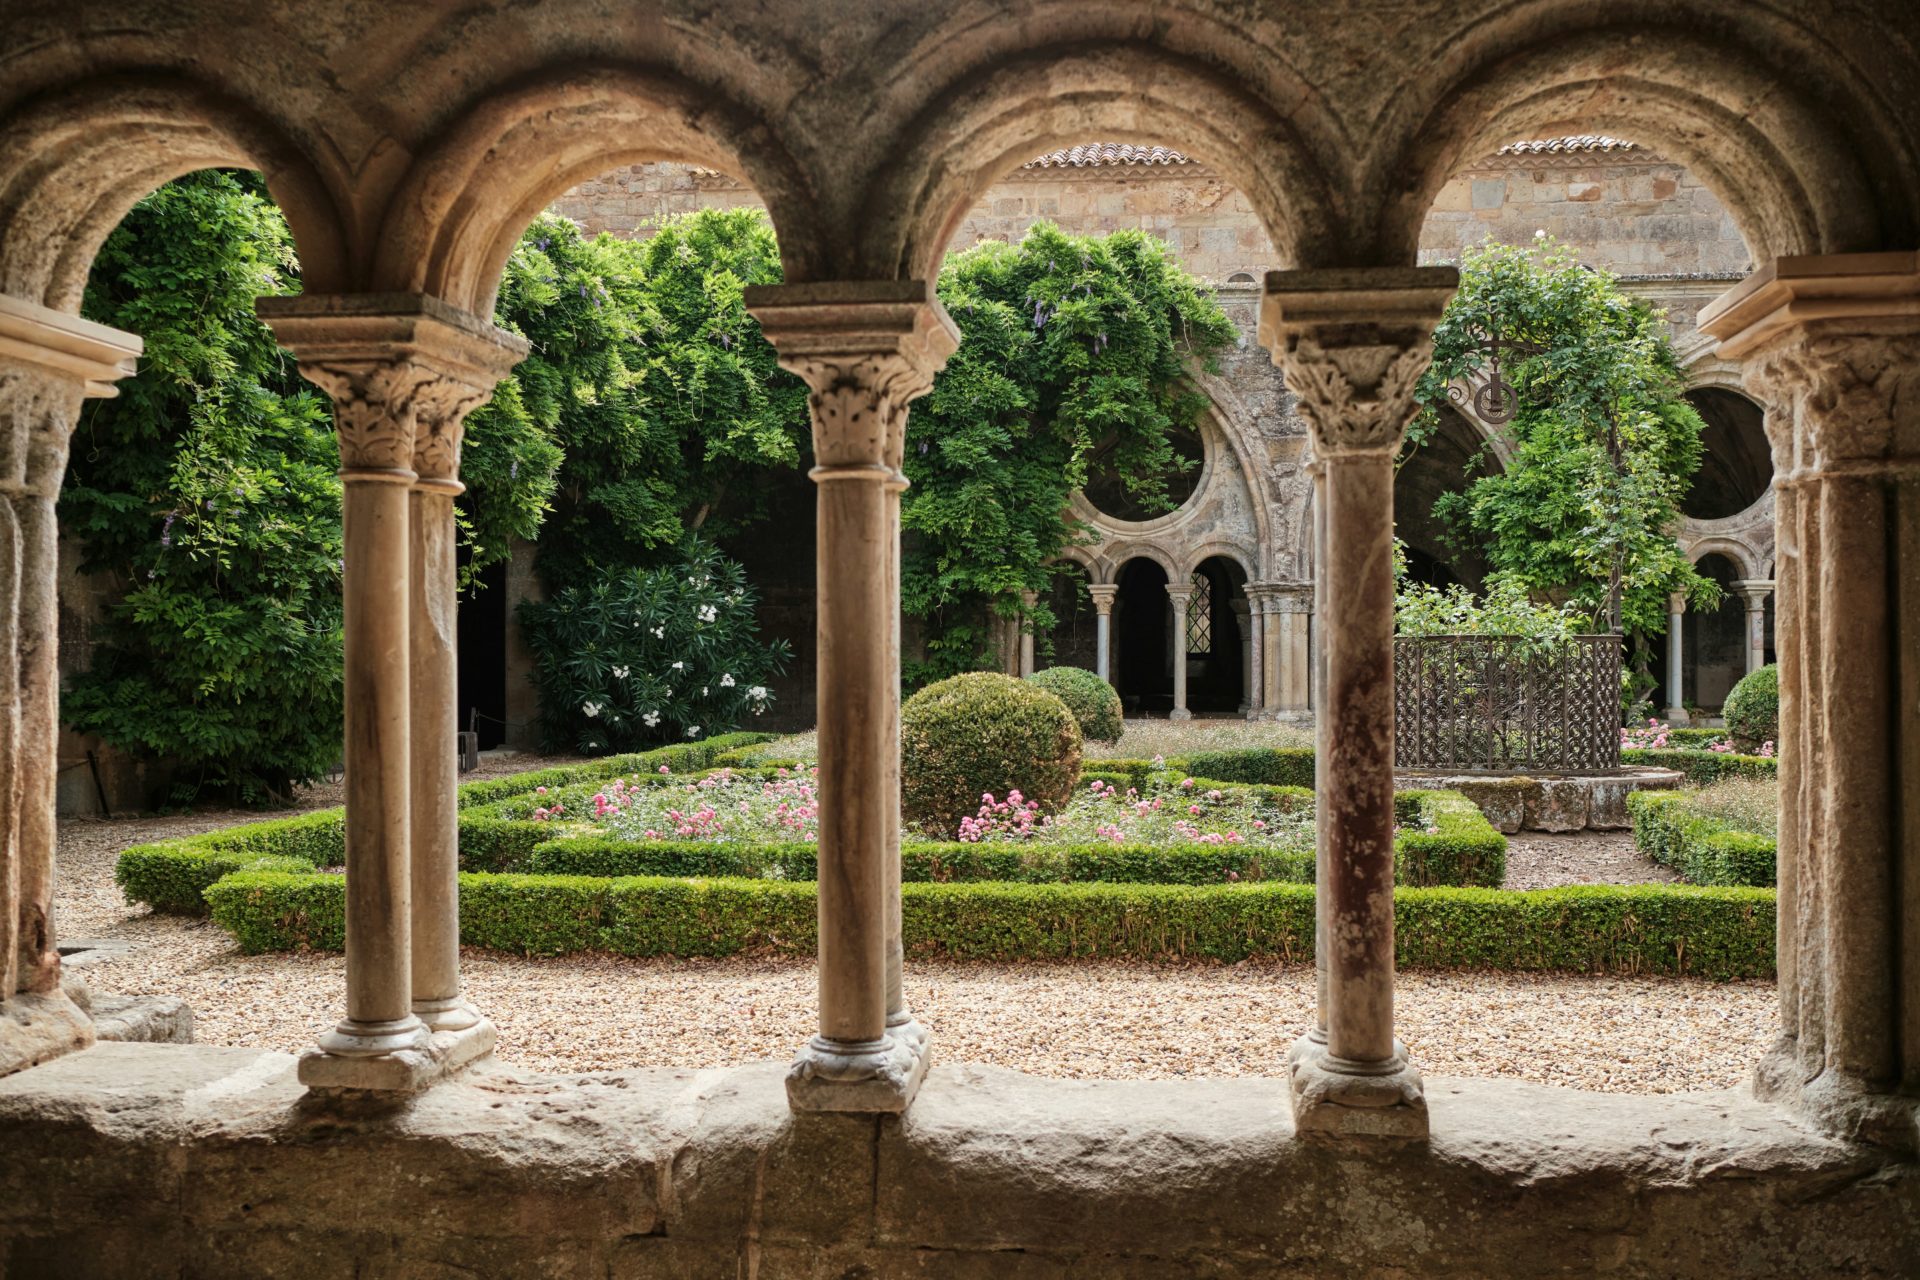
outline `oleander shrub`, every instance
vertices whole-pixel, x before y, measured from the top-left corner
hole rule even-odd
[[[1769,664],[1744,675],[1734,686],[1723,705],[1722,714],[1735,749],[1742,752],[1754,752],[1779,741],[1779,690],[1777,665]]]
[[[951,677],[920,689],[901,708],[903,815],[909,823],[933,834],[948,835],[977,810],[985,793],[1003,797],[1016,789],[1044,813],[1056,812],[1066,801],[1078,778],[1082,757],[1082,734],[1071,710],[1057,695],[1035,685],[998,673],[977,672]]]
[[[1079,668],[1058,666],[1045,669],[1027,677],[1027,681],[1060,697],[1074,715],[1084,740],[1109,743],[1117,741],[1123,733],[1123,705],[1115,687],[1096,673]]]
[[[1690,975],[1720,981],[1774,976],[1775,895],[1766,889],[1648,886],[1578,886],[1532,891],[1444,888],[1395,890],[1396,952],[1405,968],[1492,968],[1512,971]],[[903,885],[903,944],[915,957],[1010,961],[1085,958],[1236,961],[1263,957],[1301,964],[1312,962],[1315,892],[1311,885],[1274,882],[1199,886],[1186,884],[949,882]],[[629,955],[720,956],[744,953],[811,954],[817,945],[816,893],[810,882],[715,878],[462,875],[462,943],[530,954],[599,950]],[[209,890],[214,916],[250,952],[299,949],[338,950],[344,942],[344,882],[340,876],[248,873],[231,876]]]
[[[1691,883],[1703,885],[1771,887],[1777,879],[1777,787],[1768,782],[1735,778],[1695,791],[1638,791],[1629,796],[1628,804],[1636,845],[1652,860],[1672,868]]]

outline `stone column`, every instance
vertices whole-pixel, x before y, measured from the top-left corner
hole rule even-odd
[[[1019,675],[1023,678],[1034,674],[1036,669],[1035,648],[1035,637],[1033,632],[1032,612],[1037,602],[1037,592],[1028,590],[1021,593],[1023,607],[1019,630]]]
[[[263,298],[257,308],[309,380],[330,394],[341,449],[345,559],[344,614],[347,1016],[299,1061],[299,1079],[314,1088],[401,1091],[419,1089],[490,1050],[494,1029],[459,999],[457,874],[454,822],[452,572],[451,522],[460,422],[525,350],[523,342],[431,297],[407,293]],[[432,1029],[415,1010],[417,1000],[436,1024]],[[425,964],[416,983],[416,952]]]
[[[786,1080],[790,1106],[803,1111],[900,1112],[908,1105],[927,1067],[928,1039],[906,1010],[900,977],[898,809],[898,497],[907,405],[926,391],[959,337],[926,281],[883,281],[762,286],[748,290],[747,303],[785,366],[810,385],[818,491],[819,644],[818,713],[821,824],[819,842],[819,1032],[801,1051]]]
[[[1188,670],[1187,633],[1187,612],[1194,588],[1187,584],[1169,584],[1166,589],[1172,620],[1172,658],[1173,704],[1169,719],[1176,721],[1186,721],[1193,717],[1187,705]]]
[[[1321,822],[1319,914],[1327,1043],[1310,1036],[1297,1046],[1291,1069],[1296,1122],[1302,1131],[1419,1138],[1428,1132],[1422,1080],[1393,1033],[1394,937],[1393,622],[1392,517],[1393,462],[1404,436],[1416,381],[1429,362],[1431,333],[1458,279],[1453,268],[1269,272],[1262,309],[1261,340],[1273,353],[1311,429],[1316,463],[1316,504],[1324,523],[1318,564],[1320,616],[1326,628],[1317,745],[1316,808]]]
[[[1273,588],[1271,608],[1275,611],[1270,627],[1275,634],[1273,659],[1275,686],[1270,709],[1286,718],[1304,719],[1310,712],[1313,666],[1308,623],[1314,607],[1312,587],[1287,582]]]
[[[59,714],[56,498],[64,478],[70,437],[86,398],[115,396],[115,381],[132,373],[143,343],[139,337],[0,294],[0,686],[18,691],[0,707],[0,1076],[94,1043],[93,1023],[63,990],[52,913]]]
[[[1746,615],[1746,659],[1745,670],[1750,673],[1765,665],[1766,633],[1766,604],[1775,587],[1774,580],[1769,579],[1735,580],[1731,585],[1744,599]]]
[[[1229,604],[1235,618],[1239,640],[1241,661],[1242,693],[1238,709],[1242,714],[1250,717],[1253,709],[1253,667],[1252,662],[1254,647],[1251,602],[1242,596],[1229,599]]]
[[[1763,405],[1776,465],[1776,629],[1781,684],[1778,970],[1783,1032],[1758,1069],[1755,1088],[1837,1133],[1911,1152],[1920,1149],[1920,969],[1920,875],[1915,874],[1915,833],[1920,831],[1920,253],[1779,258],[1703,310],[1699,327],[1719,340],[1718,355],[1742,362],[1746,383]]]
[[[1264,583],[1248,582],[1243,589],[1248,603],[1249,655],[1247,666],[1247,699],[1250,718],[1263,718],[1266,711],[1266,686],[1268,591]]]
[[[1668,705],[1664,711],[1669,724],[1686,726],[1690,719],[1684,703],[1684,651],[1683,626],[1687,603],[1685,593],[1675,592],[1669,596],[1669,629],[1667,639],[1667,663],[1668,677],[1666,690]]]
[[[1103,584],[1089,585],[1089,594],[1096,609],[1096,672],[1102,679],[1111,682],[1111,635],[1112,613],[1118,589],[1117,585]]]

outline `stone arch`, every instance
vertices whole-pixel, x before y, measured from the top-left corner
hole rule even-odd
[[[1742,577],[1751,579],[1762,577],[1761,568],[1765,561],[1764,556],[1743,540],[1719,535],[1686,540],[1682,550],[1695,565],[1708,556],[1718,555],[1726,559],[1737,567]]]
[[[1279,505],[1272,490],[1267,469],[1253,451],[1252,443],[1258,436],[1253,417],[1238,394],[1224,378],[1196,368],[1192,375],[1193,382],[1207,395],[1215,430],[1226,446],[1233,451],[1251,498],[1256,545],[1264,548],[1272,545],[1275,508]]]
[[[322,172],[262,108],[179,76],[108,76],[49,91],[20,106],[0,124],[0,291],[60,311],[77,312],[91,264],[102,243],[135,203],[168,181],[202,168],[259,169],[291,227],[310,291],[345,289],[351,224],[334,192],[346,185],[338,173]]]
[[[1230,540],[1215,539],[1190,549],[1183,557],[1183,576],[1191,575],[1206,560],[1216,558],[1228,561],[1239,568],[1247,582],[1257,579],[1258,557],[1251,549]]]
[[[1911,173],[1898,127],[1852,89],[1857,80],[1801,29],[1779,23],[1772,57],[1742,46],[1717,26],[1711,31],[1674,21],[1670,8],[1638,14],[1622,6],[1608,9],[1605,25],[1592,23],[1590,8],[1539,0],[1493,20],[1461,17],[1474,28],[1449,38],[1431,76],[1408,86],[1365,164],[1362,186],[1380,210],[1377,237],[1368,258],[1383,265],[1415,261],[1422,221],[1444,181],[1464,163],[1517,137],[1603,129],[1645,142],[1699,174],[1728,207],[1757,261],[1786,254],[1867,250],[1911,236],[1911,226],[1882,224],[1879,214],[1902,201],[1912,208]],[[1856,158],[1878,152],[1883,173],[1869,175]]]
[[[1128,541],[1110,544],[1103,550],[1103,559],[1111,566],[1115,579],[1130,559],[1147,559],[1158,565],[1166,575],[1168,582],[1179,582],[1182,576],[1178,561],[1160,547],[1151,543],[1135,541]]]
[[[1318,256],[1339,235],[1341,199],[1324,160],[1339,154],[1338,130],[1310,92],[1275,61],[1260,72],[1234,73],[1219,63],[1130,37],[994,51],[961,68],[929,94],[894,144],[867,206],[875,220],[863,239],[871,273],[929,278],[963,217],[990,185],[1040,152],[1097,137],[1151,137],[1206,162],[1249,198],[1284,265]]]
[[[1060,550],[1053,559],[1057,562],[1064,561],[1078,565],[1087,575],[1089,582],[1095,586],[1110,582],[1115,563],[1084,546],[1068,545]]]
[[[746,180],[765,203],[777,231],[787,277],[794,281],[815,274],[822,242],[803,194],[807,186],[771,125],[750,108],[730,101],[715,105],[713,89],[656,68],[603,66],[546,75],[491,90],[454,115],[454,124],[413,166],[390,207],[381,236],[374,276],[382,288],[433,294],[475,314],[490,314],[501,271],[522,231],[556,196],[579,182],[621,165],[650,161],[692,163],[724,170]]]

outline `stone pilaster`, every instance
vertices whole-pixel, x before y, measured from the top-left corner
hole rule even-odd
[[[115,380],[130,374],[143,345],[138,337],[0,294],[0,686],[17,692],[0,707],[0,1076],[94,1042],[90,1018],[63,991],[52,913],[55,846],[55,782],[58,768],[57,549],[56,499],[65,474],[70,437],[86,397],[113,397]]]
[[[1102,679],[1112,681],[1111,647],[1112,612],[1118,591],[1117,584],[1095,584],[1088,587],[1089,594],[1096,610],[1096,672]]]
[[[1261,315],[1261,340],[1273,354],[1311,429],[1316,465],[1316,505],[1323,523],[1317,566],[1320,617],[1325,628],[1324,687],[1317,720],[1318,930],[1326,1041],[1310,1034],[1295,1050],[1292,1077],[1296,1124],[1306,1132],[1424,1139],[1428,1118],[1421,1079],[1394,1034],[1392,536],[1393,462],[1403,439],[1415,385],[1430,359],[1430,335],[1458,279],[1452,268],[1269,272]]]
[[[1249,654],[1247,666],[1247,696],[1249,717],[1258,719],[1267,717],[1267,701],[1268,621],[1270,610],[1270,592],[1265,583],[1250,581],[1243,588],[1247,606],[1247,625],[1249,629]]]
[[[300,1062],[300,1080],[311,1087],[403,1091],[420,1088],[490,1051],[495,1029],[460,997],[455,782],[455,661],[452,518],[462,421],[525,352],[524,341],[428,296],[381,294],[263,298],[259,312],[300,363],[301,373],[332,397],[342,462],[344,542],[344,648],[347,839],[347,1014]]]
[[[1920,1148],[1920,1009],[1910,997],[1920,984],[1920,652],[1920,253],[1901,253],[1777,259],[1701,312],[1700,328],[1720,340],[1719,355],[1742,362],[1748,385],[1764,405],[1776,465],[1776,638],[1780,668],[1779,988],[1784,1031],[1757,1071],[1756,1088],[1840,1134],[1913,1151]]]
[[[785,366],[810,386],[818,504],[819,953],[819,1032],[801,1051],[787,1079],[788,1101],[798,1111],[900,1112],[909,1104],[928,1063],[928,1036],[907,1010],[901,973],[899,858],[898,494],[906,485],[900,470],[908,405],[930,388],[932,378],[958,344],[958,333],[924,281],[880,281],[755,287],[746,302]]]
[[[1300,719],[1310,714],[1312,669],[1309,626],[1314,607],[1314,593],[1311,584],[1284,582],[1269,586],[1268,604],[1272,615],[1269,620],[1272,671],[1268,709],[1281,718]]]
[[[1239,709],[1242,714],[1250,717],[1254,709],[1253,691],[1254,687],[1253,659],[1254,649],[1254,633],[1251,602],[1244,595],[1233,597],[1230,601],[1230,608],[1235,618],[1239,645],[1242,692]]]

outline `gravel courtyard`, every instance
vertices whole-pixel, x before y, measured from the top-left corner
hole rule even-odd
[[[934,1030],[940,1060],[984,1062],[1047,1076],[1081,1078],[1282,1075],[1287,1047],[1312,1015],[1313,971],[1263,963],[1217,966],[1088,962],[1073,964],[920,964],[909,969],[909,995],[919,1016]],[[1736,1086],[1778,1029],[1772,983],[1461,973],[1407,973],[1399,981],[1398,1028],[1423,1069],[1433,1074],[1505,1076],[1606,1091],[1651,1093]],[[500,1059],[548,1071],[602,1071],[638,1065],[703,1066],[789,1056],[811,1031],[812,965],[792,959],[642,960],[599,955],[534,961],[469,949],[464,963],[471,996],[501,1027]],[[118,852],[133,844],[258,819],[258,813],[209,813],[185,818],[62,822],[56,909],[62,938],[109,940],[110,946],[71,957],[72,970],[100,992],[180,995],[195,1009],[197,1038],[208,1043],[299,1051],[340,1015],[345,967],[337,955],[241,956],[224,932],[204,921],[152,915],[123,901],[111,875]],[[1628,883],[1665,877],[1639,857],[1625,833],[1515,837],[1510,881],[1516,888],[1579,881]],[[542,763],[523,756],[510,765],[515,772]],[[323,791],[311,803],[336,802]]]

